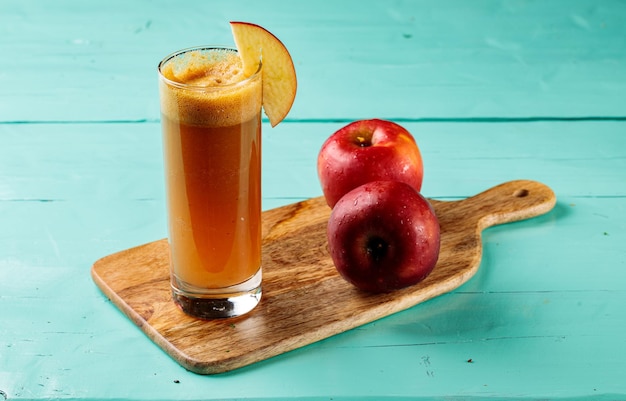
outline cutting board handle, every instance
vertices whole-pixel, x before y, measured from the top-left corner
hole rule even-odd
[[[556,202],[556,197],[553,191],[547,186],[539,182],[528,180],[515,180],[498,185],[474,196],[465,199],[456,203],[456,214],[465,218],[470,215],[474,218],[479,230],[496,225],[526,219],[544,214],[551,210]]]

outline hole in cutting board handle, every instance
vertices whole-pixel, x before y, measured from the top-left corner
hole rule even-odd
[[[521,198],[526,197],[530,194],[529,190],[525,189],[519,189],[515,191],[513,195],[516,197]]]

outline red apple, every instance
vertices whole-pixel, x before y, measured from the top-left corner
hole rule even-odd
[[[376,119],[355,121],[342,128],[330,136],[323,145],[318,155],[317,166],[318,174],[324,195],[328,204],[332,208],[341,197],[351,190],[370,181],[387,180],[404,182],[412,186],[415,190],[420,191],[423,177],[423,163],[419,149],[413,136],[403,127],[390,121]]]
[[[336,204],[331,213],[327,228],[327,235],[330,254],[335,265],[341,276],[358,288],[371,292],[388,292],[413,285],[427,277],[436,265],[440,247],[440,227],[433,209],[427,200],[410,185],[397,181],[374,181],[358,187],[344,195]]]

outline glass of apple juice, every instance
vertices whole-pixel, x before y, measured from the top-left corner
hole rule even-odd
[[[262,96],[261,68],[250,76],[244,76],[239,54],[235,48],[206,46],[181,50],[167,56],[158,66],[168,226],[168,239],[170,254],[170,277],[174,302],[187,314],[204,319],[232,317],[247,313],[257,305],[261,297],[261,118]]]

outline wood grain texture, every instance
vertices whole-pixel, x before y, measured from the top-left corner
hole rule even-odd
[[[321,196],[264,212],[264,246],[263,250],[264,292],[262,302],[253,312],[245,316],[225,320],[203,321],[184,315],[171,301],[169,284],[167,240],[163,239],[102,258],[93,265],[92,277],[103,292],[157,344],[184,367],[196,373],[213,374],[232,370],[309,344],[405,309],[459,287],[473,276],[479,267],[482,253],[481,232],[491,226],[538,216],[551,210],[556,202],[555,194],[545,185],[532,181],[519,180],[505,183],[472,197],[458,201],[431,201],[439,218],[442,232],[440,258],[434,271],[422,282],[415,286],[388,294],[369,294],[358,291],[338,275],[327,252],[325,229],[330,210]]]

